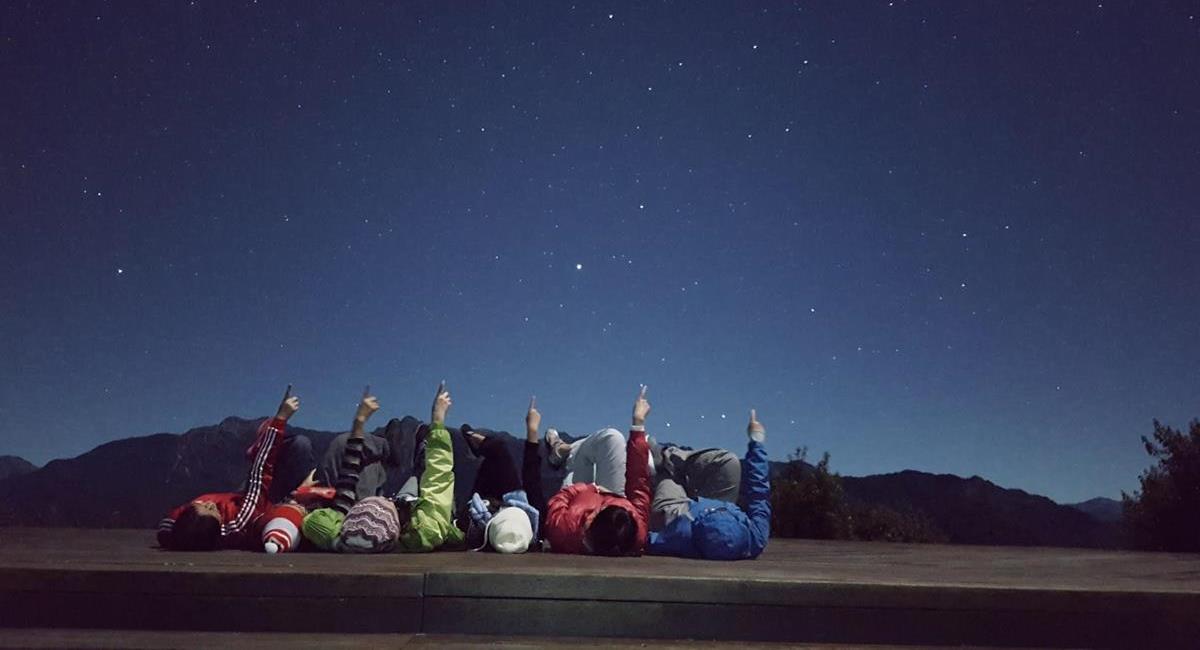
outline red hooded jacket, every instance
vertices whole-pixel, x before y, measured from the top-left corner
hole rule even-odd
[[[602,490],[592,483],[576,483],[563,488],[552,497],[547,504],[547,516],[543,531],[552,552],[579,554],[587,553],[584,545],[585,525],[592,515],[608,506],[617,506],[626,509],[636,521],[638,532],[637,550],[644,553],[648,536],[648,523],[651,501],[651,493],[649,471],[649,444],[644,430],[639,427],[630,431],[626,451],[625,497]]]
[[[175,508],[159,522],[157,535],[160,546],[167,547],[176,518],[195,501],[212,501],[221,513],[222,523],[218,548],[261,549],[261,527],[265,523],[262,519],[270,505],[268,495],[281,445],[286,433],[286,420],[272,418],[266,420],[260,425],[255,442],[250,451],[254,454],[249,472],[246,491],[205,494]]]

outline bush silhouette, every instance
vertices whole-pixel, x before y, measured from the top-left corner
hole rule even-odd
[[[790,454],[781,474],[772,483],[772,536],[798,538],[907,542],[944,542],[948,539],[927,516],[916,512],[902,512],[883,506],[849,502],[845,496],[840,477],[829,470],[830,455],[826,452],[815,466],[805,463],[807,448],[801,447]]]

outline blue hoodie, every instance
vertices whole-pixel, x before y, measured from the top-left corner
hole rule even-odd
[[[650,533],[649,550],[650,554],[721,560],[754,559],[763,551],[768,541],[770,524],[770,489],[768,473],[768,457],[763,443],[751,440],[742,466],[741,501],[745,506],[745,511],[734,504],[712,499],[692,499],[689,509],[689,516],[678,516],[661,531]]]

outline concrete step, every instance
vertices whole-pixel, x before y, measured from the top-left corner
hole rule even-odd
[[[1193,647],[1200,634],[1200,557],[1065,549],[1013,549],[774,540],[764,556],[754,562],[720,563],[649,557],[615,559],[541,554],[517,556],[475,553],[363,556],[323,554],[169,553],[152,548],[150,531],[0,530],[0,627],[110,629],[124,632],[189,630],[207,633],[405,634],[560,637],[666,639],[847,644],[955,645],[1061,647]]]

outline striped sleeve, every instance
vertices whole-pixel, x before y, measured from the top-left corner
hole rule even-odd
[[[257,440],[252,448],[256,451],[249,473],[246,490],[237,513],[231,520],[223,523],[221,535],[232,535],[240,533],[266,506],[268,491],[273,477],[274,467],[282,441],[285,435],[286,420],[273,418],[265,420],[259,428]]]
[[[187,504],[176,507],[159,521],[157,531],[157,540],[160,547],[167,548],[171,545],[171,537],[175,521],[184,508]]]
[[[365,440],[361,437],[352,436],[346,440],[335,488],[334,509],[344,515],[348,513],[357,500],[357,486],[363,464]]]

